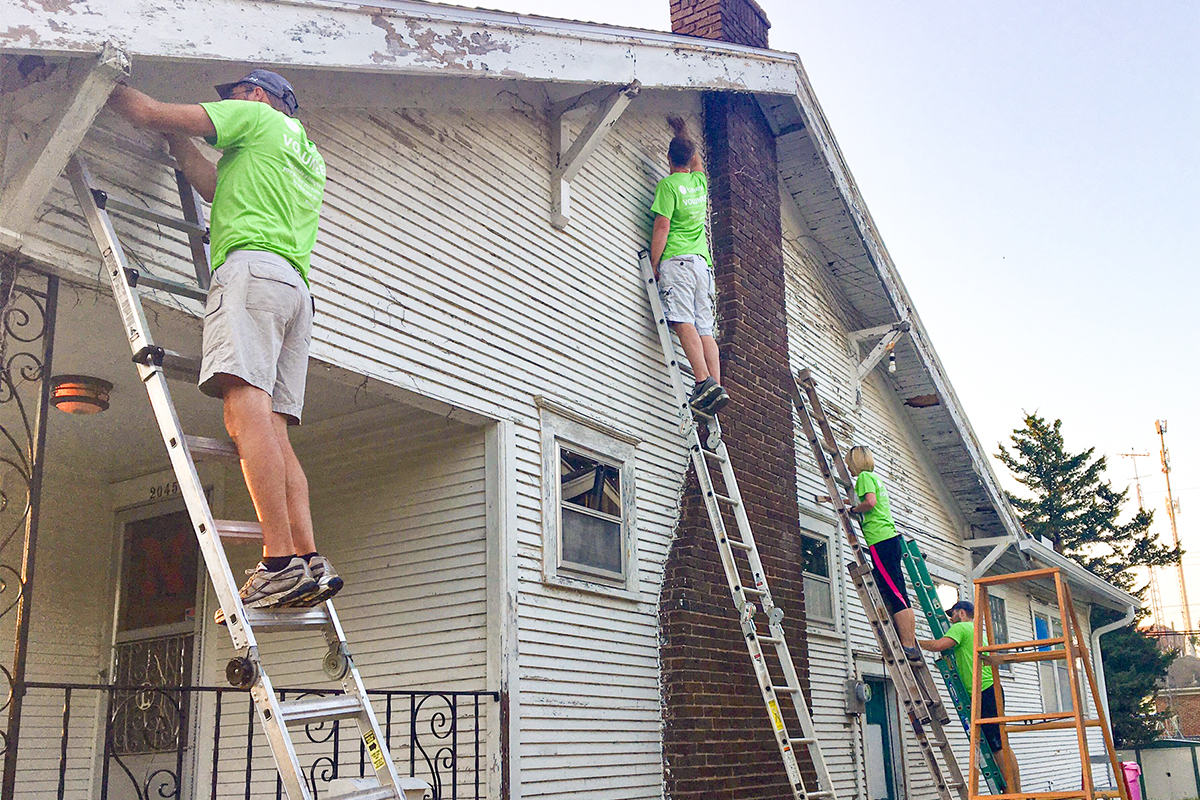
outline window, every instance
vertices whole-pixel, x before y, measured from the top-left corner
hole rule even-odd
[[[801,541],[802,546],[804,603],[807,618],[811,621],[823,622],[832,625],[834,621],[833,598],[833,584],[831,576],[829,545],[828,539],[802,532]]]
[[[630,597],[637,584],[636,543],[636,506],[634,488],[636,438],[553,401],[538,397],[542,427],[544,536],[543,541],[543,573],[547,582]]]
[[[1064,659],[1038,662],[1039,679],[1044,711],[1049,713],[1056,712],[1068,712],[1073,710],[1068,662]],[[1035,639],[1061,638],[1063,634],[1061,619],[1057,609],[1034,609]],[[1062,645],[1044,645],[1037,649],[1041,651],[1059,650],[1064,649]],[[1076,674],[1081,690],[1084,685],[1081,670]],[[1087,713],[1086,692],[1083,692],[1084,702],[1084,713]]]
[[[560,470],[560,568],[612,580],[621,580],[624,574],[622,531],[620,467],[571,449],[559,442],[558,455]]]
[[[1003,644],[1011,641],[1009,631],[1006,603],[1005,599],[989,592],[988,601],[992,624],[992,630],[990,634],[994,644]],[[1002,662],[999,666],[1000,671],[1006,674],[1012,675],[1012,665],[1008,662]]]

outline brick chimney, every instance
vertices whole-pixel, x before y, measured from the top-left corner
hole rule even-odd
[[[722,414],[722,428],[775,600],[785,612],[784,629],[802,685],[808,689],[808,664],[792,408],[780,382],[789,360],[779,182],[775,138],[754,97],[747,93],[709,92],[704,95],[705,165],[709,180],[712,249],[718,292],[718,334],[722,357],[722,380],[733,403]],[[773,800],[793,797],[750,663],[694,472],[688,474],[677,535],[665,564],[660,610],[666,795],[677,800]],[[673,33],[766,48],[769,22],[754,0],[671,0]],[[816,780],[804,748],[797,752],[810,789]],[[795,717],[788,711],[789,728],[795,728]]]
[[[764,11],[754,0],[671,0],[671,17],[673,33],[762,48],[767,48],[770,24]]]

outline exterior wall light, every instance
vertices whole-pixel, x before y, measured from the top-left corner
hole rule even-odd
[[[113,385],[109,382],[98,378],[79,375],[60,375],[52,378],[51,401],[56,408],[67,413],[85,415],[97,414],[109,408],[109,396]]]

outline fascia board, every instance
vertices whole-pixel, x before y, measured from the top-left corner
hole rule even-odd
[[[107,0],[99,6],[81,0],[53,3],[0,0],[0,52],[68,55],[98,52],[106,42],[125,49],[137,67],[139,60],[169,60],[235,62],[349,71],[542,81],[558,83],[626,85],[637,79],[646,88],[743,91],[789,96],[797,92],[799,59],[795,55],[708,42],[700,39],[409,2],[365,5],[321,1],[256,0],[187,0],[166,5],[149,0]]]

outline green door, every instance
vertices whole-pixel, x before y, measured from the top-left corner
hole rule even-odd
[[[864,680],[870,689],[871,697],[867,700],[863,734],[865,757],[867,800],[895,800],[899,797],[895,771],[895,745],[893,738],[895,717],[892,707],[890,687],[886,679],[868,678]]]

